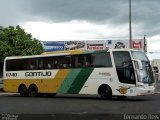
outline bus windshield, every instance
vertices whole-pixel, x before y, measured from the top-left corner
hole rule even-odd
[[[144,81],[140,81],[138,82],[149,83],[154,83],[154,79],[153,72],[151,67],[150,62],[145,53],[144,52],[136,51],[132,51],[133,60],[134,59],[136,59],[141,60],[144,72],[146,73],[146,75],[143,80]]]

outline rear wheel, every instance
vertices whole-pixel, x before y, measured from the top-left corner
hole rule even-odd
[[[38,89],[36,85],[32,85],[30,86],[28,91],[30,92],[28,93],[30,97],[36,97],[38,94]]]
[[[111,99],[112,97],[112,92],[111,88],[107,85],[103,85],[99,87],[98,93],[100,94],[101,98],[106,99]]]
[[[27,96],[28,96],[28,91],[26,86],[24,85],[20,85],[19,88],[19,90],[18,90],[20,94],[20,96],[24,96],[22,97]]]

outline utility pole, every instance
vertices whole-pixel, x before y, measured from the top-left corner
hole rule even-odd
[[[146,35],[144,35],[144,52],[148,53],[147,52],[147,46]]]
[[[130,49],[132,49],[132,32],[131,19],[131,0],[129,0],[129,39],[130,45]]]

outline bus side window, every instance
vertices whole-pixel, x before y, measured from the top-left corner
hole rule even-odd
[[[112,67],[111,56],[110,58],[110,53],[94,53],[96,54],[92,54],[92,60],[93,58],[92,65],[94,67]]]
[[[58,63],[56,59],[54,62],[54,69],[57,69],[58,67]]]
[[[71,56],[71,68],[75,68],[75,56],[73,56],[75,55]]]
[[[61,58],[61,62],[62,66],[60,67],[64,68],[68,68],[67,69],[71,67],[71,56],[69,55],[65,56],[62,56]]]
[[[36,70],[37,68],[37,60],[35,59],[31,59],[28,64],[29,64],[29,70]]]
[[[78,68],[79,68],[83,65],[82,64],[78,62],[79,63],[75,63],[75,67]]]
[[[47,69],[51,69],[52,68],[51,63],[48,63],[47,65]]]
[[[88,61],[86,61],[85,66],[88,67],[90,66],[90,62]]]
[[[63,64],[64,59],[63,56],[59,56],[61,57],[56,57],[54,61],[54,69],[62,69],[63,67],[64,62]]]
[[[34,70],[35,66],[34,65],[30,65],[30,69],[33,70]]]
[[[84,56],[80,55],[76,55],[78,56],[75,56],[75,62],[74,60],[75,66],[74,64],[75,68],[79,68],[83,67],[84,63]]]
[[[42,67],[43,65],[42,69],[53,69],[53,65],[54,67],[53,63],[54,64],[53,62],[53,58],[48,57],[50,58],[45,57],[47,58],[43,58],[42,61]],[[41,67],[41,62],[39,62],[39,67]]]
[[[38,69],[43,69],[43,60],[39,60],[38,63]]]
[[[91,55],[90,54],[85,56],[84,57],[84,67],[91,67]]]

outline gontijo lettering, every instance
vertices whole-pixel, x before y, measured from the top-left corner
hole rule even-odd
[[[47,71],[45,72],[26,72],[25,75],[26,77],[30,77],[43,76],[51,76],[52,75],[51,71]]]

